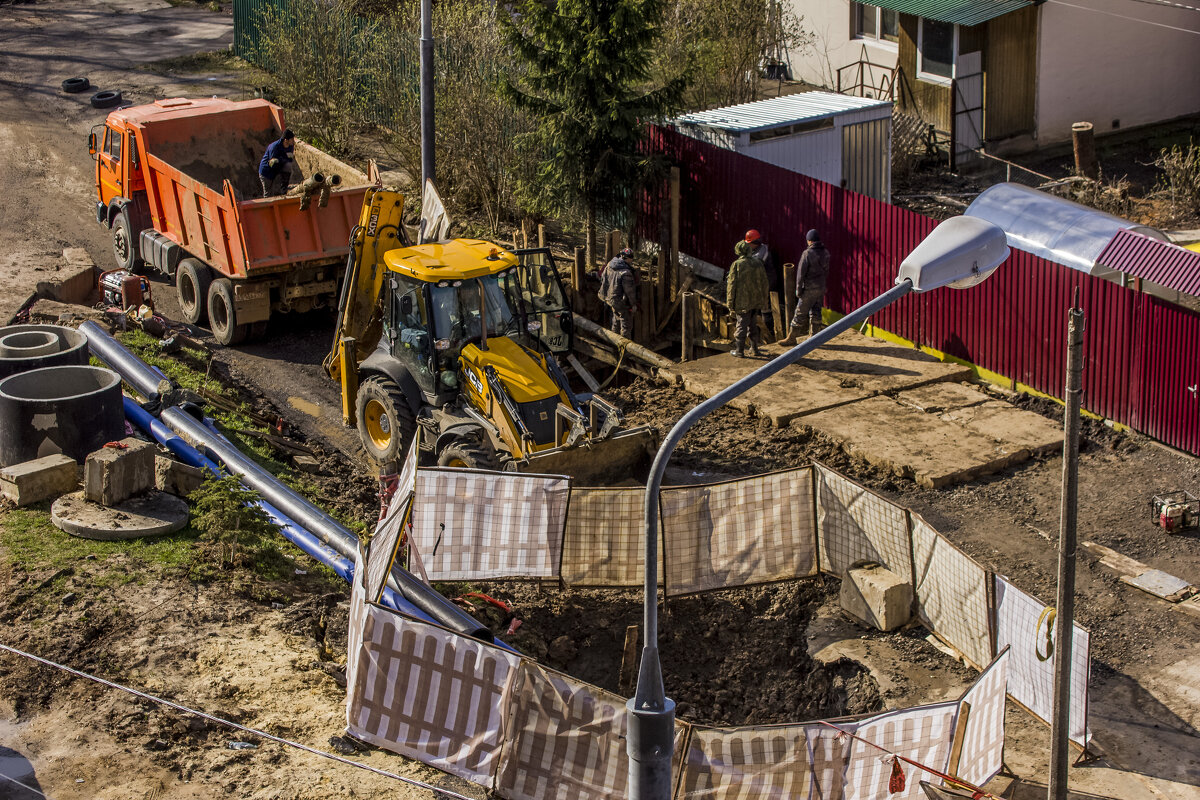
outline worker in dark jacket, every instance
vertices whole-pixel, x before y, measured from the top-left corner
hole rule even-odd
[[[282,137],[268,145],[259,165],[259,174],[264,197],[276,196],[285,194],[290,183],[295,139],[293,132],[289,129],[284,131]]]
[[[812,336],[825,327],[822,318],[822,303],[826,290],[827,279],[830,269],[831,254],[820,239],[819,233],[815,229],[808,231],[806,238],[809,245],[802,255],[796,274],[796,285],[797,305],[791,322],[788,337],[777,343],[784,346],[794,346],[800,336],[809,334],[810,321]]]
[[[756,316],[769,301],[767,277],[761,261],[752,255],[754,248],[749,242],[741,241],[735,247],[735,254],[739,256],[730,267],[726,282],[726,304],[735,316],[736,322],[734,336],[735,340],[731,355],[743,358],[748,342],[752,356],[760,355],[757,341]]]
[[[769,292],[767,302],[762,311],[763,326],[768,337],[774,334],[774,325],[773,306],[771,302],[771,296],[780,293],[782,288],[782,280],[781,275],[768,246],[759,231],[755,229],[751,229],[746,232],[745,239],[754,248],[752,255],[762,262],[767,278]]]
[[[601,300],[612,309],[613,318],[612,329],[620,335],[631,339],[633,334],[633,322],[632,315],[638,311],[638,293],[631,261],[633,254],[632,249],[626,248],[619,252],[606,266],[601,275],[601,285],[598,293]]]

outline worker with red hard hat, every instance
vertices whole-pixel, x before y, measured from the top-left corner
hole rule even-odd
[[[762,262],[766,274],[769,293],[767,303],[761,312],[763,320],[763,328],[768,336],[774,332],[774,318],[769,295],[778,295],[782,287],[782,279],[771,253],[760,232],[752,228],[746,232],[744,239],[753,249],[751,254]]]

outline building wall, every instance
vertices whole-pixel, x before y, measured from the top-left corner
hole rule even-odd
[[[1114,119],[1122,129],[1200,112],[1200,14],[1194,11],[1132,0],[1051,0],[1041,6],[1041,29],[1039,37],[1037,119],[1039,146],[1070,139],[1072,122],[1091,121],[1098,135],[1114,130]]]
[[[802,17],[801,27],[816,36],[816,44],[806,51],[793,51],[789,53],[793,75],[796,79],[832,90],[837,90],[836,77],[838,68],[856,63],[863,57],[864,40],[851,38],[852,24],[849,0],[788,0],[795,15]],[[883,66],[874,70],[876,80],[895,65],[897,48],[887,43],[881,44],[872,42],[865,45],[867,60]],[[845,70],[843,74],[843,87],[858,80],[854,70]]]
[[[1037,76],[1038,6],[1031,6],[993,19],[987,23],[984,51],[985,89],[985,138],[992,141],[1023,134],[1031,134],[1035,129],[1035,104],[1037,92]]]

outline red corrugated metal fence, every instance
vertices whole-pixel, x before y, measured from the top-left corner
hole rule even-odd
[[[1011,258],[988,281],[968,291],[945,289],[906,298],[879,313],[872,321],[878,327],[1005,376],[1059,398],[1064,382],[1066,315],[1076,288],[1087,317],[1084,407],[1181,449],[1200,455],[1200,387],[1200,345],[1200,315],[1015,249]],[[835,268],[826,299],[828,308],[847,313],[891,287],[900,262],[936,225],[930,218],[662,129],[653,130],[650,147],[681,167],[680,247],[683,252],[725,267],[734,259],[733,246],[750,226],[761,230],[780,262],[799,261],[807,229],[816,228],[833,254]],[[644,199],[639,233],[652,240],[660,240],[664,197],[649,193]]]

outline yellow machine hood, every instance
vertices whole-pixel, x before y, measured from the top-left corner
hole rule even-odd
[[[515,342],[505,337],[488,338],[486,351],[474,344],[468,344],[462,349],[461,358],[465,369],[476,369],[481,373],[487,365],[493,367],[514,401],[520,404],[540,400],[559,395],[559,389],[540,362],[536,360]]]

